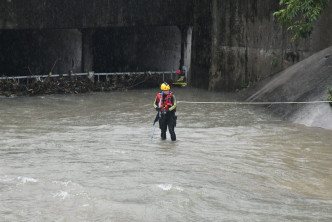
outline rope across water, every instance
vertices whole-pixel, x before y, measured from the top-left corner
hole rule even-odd
[[[178,101],[178,103],[191,104],[222,104],[239,105],[265,105],[282,104],[309,104],[326,103],[331,103],[332,101],[316,101],[292,102],[202,102],[184,101]]]

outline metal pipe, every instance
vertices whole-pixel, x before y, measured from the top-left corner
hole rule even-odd
[[[0,77],[0,80],[3,80],[11,78],[18,79],[28,79],[39,78],[56,77],[65,76],[63,77],[74,76],[86,76],[89,74],[87,73],[75,73],[73,74],[54,74],[50,76],[48,75],[42,75],[24,76],[10,76]],[[94,74],[98,76],[98,80],[99,80],[99,76],[104,76],[123,75],[129,75],[136,74],[141,75],[148,74],[153,75],[151,74],[163,75],[163,81],[164,79],[164,75],[167,74],[171,74],[175,73],[174,71],[158,72],[153,72],[147,71],[149,72],[126,72],[118,73],[120,72],[106,73],[96,73]]]

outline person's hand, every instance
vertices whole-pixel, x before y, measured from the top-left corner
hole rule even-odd
[[[169,110],[166,110],[162,111],[162,114],[165,115],[169,112]]]
[[[159,112],[161,109],[160,107],[157,107],[156,110],[157,111]]]

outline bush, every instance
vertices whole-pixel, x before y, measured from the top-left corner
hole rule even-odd
[[[322,12],[327,6],[329,0],[280,0],[281,9],[273,14],[273,15],[277,17],[281,25],[287,27],[288,32],[293,30],[294,34],[291,39],[293,41],[298,38],[305,38],[311,34],[313,27],[313,23],[317,20],[319,16]]]

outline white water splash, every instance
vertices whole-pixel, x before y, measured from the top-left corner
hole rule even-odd
[[[71,181],[53,181],[52,183],[56,184],[60,184],[64,186],[68,186],[69,184],[73,185],[73,182]]]
[[[156,186],[161,189],[165,191],[168,191],[174,189],[181,192],[184,190],[182,187],[176,186],[174,188],[172,184],[157,184]]]
[[[172,189],[172,184],[157,184],[157,187],[165,191],[168,191]]]
[[[53,193],[53,197],[60,197],[63,201],[67,196],[68,198],[68,192],[64,191],[59,191],[58,193],[54,194]]]
[[[21,181],[23,183],[34,183],[38,182],[38,180],[33,178],[25,177],[18,177],[17,179]]]

